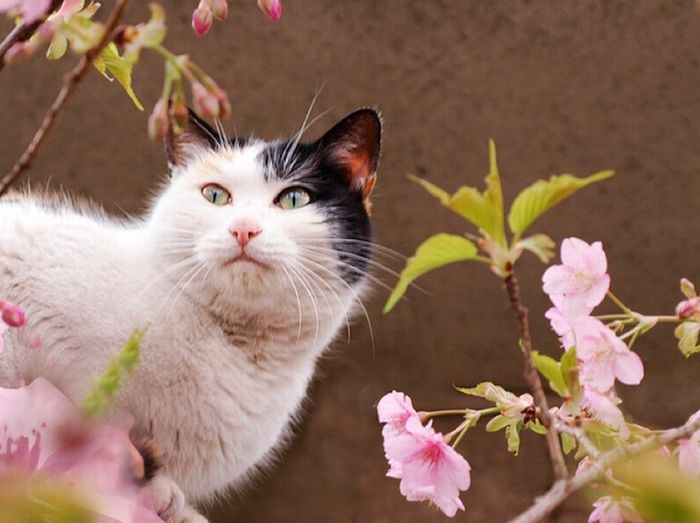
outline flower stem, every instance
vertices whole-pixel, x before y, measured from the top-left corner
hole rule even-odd
[[[616,296],[610,291],[609,292],[608,290],[607,295],[625,314],[629,316],[633,316],[634,312],[628,307]]]

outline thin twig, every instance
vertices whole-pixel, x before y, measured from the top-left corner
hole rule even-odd
[[[657,436],[652,436],[632,445],[619,447],[601,455],[597,463],[598,467],[593,467],[573,477],[557,481],[548,492],[537,498],[531,507],[508,523],[532,523],[539,522],[565,501],[570,495],[588,484],[601,478],[605,470],[613,466],[624,459],[634,457],[691,435],[700,429],[700,419],[689,421],[680,427],[668,430]]]
[[[37,30],[45,21],[47,16],[59,8],[63,0],[52,0],[52,1],[45,15],[34,21],[28,24],[22,23],[16,25],[13,29],[0,44],[0,71],[5,67],[5,57],[10,48],[15,44],[29,40],[34,35]]]
[[[562,479],[568,477],[568,471],[562,450],[557,429],[554,425],[540,377],[533,363],[532,355],[533,351],[529,325],[529,310],[522,304],[519,285],[516,275],[512,273],[504,279],[505,288],[509,297],[511,307],[519,324],[520,336],[525,358],[525,365],[524,376],[533,394],[535,404],[538,409],[538,414],[542,424],[547,428],[546,443],[555,479]]]
[[[69,98],[74,92],[78,84],[89,69],[92,62],[113,39],[115,35],[115,29],[125,10],[129,0],[117,0],[117,1],[106,22],[104,32],[99,42],[84,54],[80,61],[64,78],[63,86],[53,103],[47,112],[39,128],[29,144],[11,170],[0,182],[0,196],[6,193],[9,188],[31,165],[39,149],[54,126],[58,115]]]

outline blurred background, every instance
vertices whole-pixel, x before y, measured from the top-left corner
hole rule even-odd
[[[700,11],[692,0],[561,1],[285,0],[282,20],[274,24],[260,13],[253,0],[230,0],[230,19],[198,39],[189,26],[196,0],[162,2],[168,14],[167,46],[176,52],[187,52],[229,92],[234,110],[226,128],[267,138],[287,136],[297,131],[313,96],[322,87],[314,112],[329,111],[307,134],[312,140],[345,114],[363,105],[380,107],[385,121],[384,147],[373,217],[378,242],[408,255],[431,233],[472,230],[405,177],[410,171],[451,190],[464,183],[480,186],[488,167],[487,139],[496,139],[506,199],[536,179],[566,172],[582,176],[609,167],[619,173],[611,180],[587,189],[536,223],[532,232],[547,232],[557,241],[572,235],[605,243],[615,293],[639,312],[670,314],[681,297],[677,285],[681,275],[700,282]],[[213,522],[438,522],[446,518],[428,506],[408,503],[399,495],[398,482],[384,477],[386,468],[374,406],[383,394],[395,388],[411,395],[418,410],[463,406],[466,400],[451,387],[491,380],[519,393],[525,392],[515,324],[498,280],[479,264],[462,264],[442,269],[419,280],[427,295],[412,289],[391,315],[380,313],[388,292],[378,287],[366,303],[373,328],[358,317],[349,344],[341,339],[321,364],[295,439],[277,466],[260,474],[251,486],[208,508]],[[81,85],[31,171],[28,180],[93,198],[117,215],[140,212],[166,171],[161,146],[146,138],[146,118],[162,87],[162,64],[147,53],[135,70],[134,88],[148,109],[140,114],[120,88],[91,73]],[[525,435],[519,457],[508,455],[502,433],[488,435],[481,428],[470,431],[460,447],[472,466],[472,488],[461,496],[468,510],[456,519],[474,522],[502,521],[518,513],[550,484],[543,438]],[[686,361],[676,348],[671,327],[661,325],[637,344],[647,368],[644,384],[620,391],[632,418],[657,427],[676,425],[700,407],[700,356]],[[40,55],[28,62],[10,65],[0,76],[0,173],[8,170],[33,135],[75,57],[49,64]],[[548,305],[539,281],[545,266],[527,254],[518,265],[525,303],[531,307],[534,343],[542,351],[558,357],[559,349],[543,315]],[[558,514],[557,521],[586,521],[591,501],[581,496],[570,500]],[[147,19],[147,3],[133,2],[129,18]],[[401,270],[403,262],[384,260],[390,268]],[[395,280],[378,273],[391,286]]]

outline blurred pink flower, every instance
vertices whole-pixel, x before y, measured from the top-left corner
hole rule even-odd
[[[620,403],[619,399],[615,397],[613,392],[601,393],[589,387],[584,386],[581,404],[587,410],[597,419],[601,422],[611,427],[620,431],[620,436],[626,439],[629,433],[622,412],[617,405]]]
[[[280,0],[258,0],[258,5],[263,12],[271,19],[276,21],[280,19],[282,12],[282,5]]]
[[[22,18],[24,23],[30,23],[34,21],[47,13],[51,4],[51,0],[0,0],[0,12],[5,12],[15,10],[19,12]]]
[[[567,238],[561,244],[561,257],[562,265],[556,265],[549,268],[545,272],[542,279],[544,292],[548,294],[555,306],[562,310],[571,309],[578,311],[587,308],[586,315],[603,300],[609,288],[610,278],[607,272],[607,260],[600,241],[589,244],[577,238]]]
[[[679,319],[686,321],[690,320],[693,321],[700,321],[700,297],[694,297],[680,302],[676,308],[676,313]]]
[[[423,426],[417,416],[409,416],[405,424],[405,431],[385,440],[385,447],[387,458],[392,466],[390,475],[401,480],[400,491],[409,501],[430,501],[449,517],[453,517],[459,509],[464,511],[464,506],[459,497],[460,492],[468,489],[470,485],[470,465],[463,457],[447,444],[442,434],[435,432],[431,425]]]
[[[679,467],[684,474],[694,479],[700,479],[700,431],[696,431],[690,438],[680,440],[678,446],[679,452],[678,457],[679,463]],[[700,410],[689,418],[688,422],[695,422],[700,416]]]
[[[214,17],[209,0],[201,0],[198,6],[194,11],[192,17],[192,25],[195,32],[198,36],[202,36],[210,30],[213,24],[213,17]]]
[[[0,315],[4,323],[11,327],[22,327],[25,323],[25,315],[21,308],[14,304],[5,300],[0,300]]]
[[[216,119],[220,114],[220,106],[217,96],[206,88],[201,82],[195,82],[192,86],[192,93],[194,110],[201,116],[210,120]]]
[[[0,425],[3,429],[0,445],[0,473],[40,474],[42,478],[58,482],[69,488],[77,490],[90,505],[90,509],[103,520],[124,523],[162,523],[154,512],[145,490],[135,484],[134,472],[143,466],[140,456],[129,440],[127,429],[115,426],[92,426],[84,422],[71,402],[57,389],[46,380],[39,378],[27,386],[14,389],[0,389]]]
[[[644,376],[644,366],[638,355],[629,349],[625,343],[616,336],[614,332],[600,321],[591,317],[584,317],[575,321],[573,328],[576,344],[576,351],[580,364],[582,381],[591,384],[597,391],[606,391],[613,386],[616,378],[623,383],[630,385],[635,385],[640,383]]]
[[[634,506],[629,498],[619,497],[603,496],[593,503],[594,508],[593,512],[589,515],[588,523],[600,522],[601,523],[643,523],[643,519],[637,514]]]

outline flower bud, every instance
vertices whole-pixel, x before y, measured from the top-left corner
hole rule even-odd
[[[280,0],[258,0],[258,5],[263,12],[271,19],[276,21],[280,19],[282,12],[282,5]]]
[[[184,99],[177,97],[172,101],[171,112],[172,117],[174,121],[175,127],[178,130],[183,129],[186,125],[189,118],[189,111]]]
[[[161,140],[164,138],[168,128],[168,101],[162,98],[157,101],[157,102],[148,120],[148,133],[151,140]]]
[[[676,309],[676,313],[679,319],[686,321],[700,321],[700,297],[695,297],[683,301],[679,303]]]
[[[210,6],[208,0],[202,0],[193,13],[192,18],[192,25],[195,32],[198,36],[202,36],[209,31],[213,23],[213,14]]]
[[[216,98],[219,104],[219,117],[223,119],[230,116],[231,110],[231,105],[226,92],[215,84],[211,88],[211,92]]]
[[[22,327],[25,323],[25,316],[23,311],[16,305],[10,302],[4,300],[0,300],[0,310],[2,321],[11,327]]]
[[[195,111],[203,117],[212,120],[217,118],[220,113],[220,107],[218,99],[213,93],[208,90],[199,82],[195,82],[192,86],[193,103]]]
[[[692,282],[686,278],[682,278],[680,282],[680,288],[682,293],[688,298],[693,298],[697,296],[696,290]]]
[[[222,21],[226,19],[228,15],[228,5],[227,0],[211,0],[211,9],[214,17],[218,20]]]

